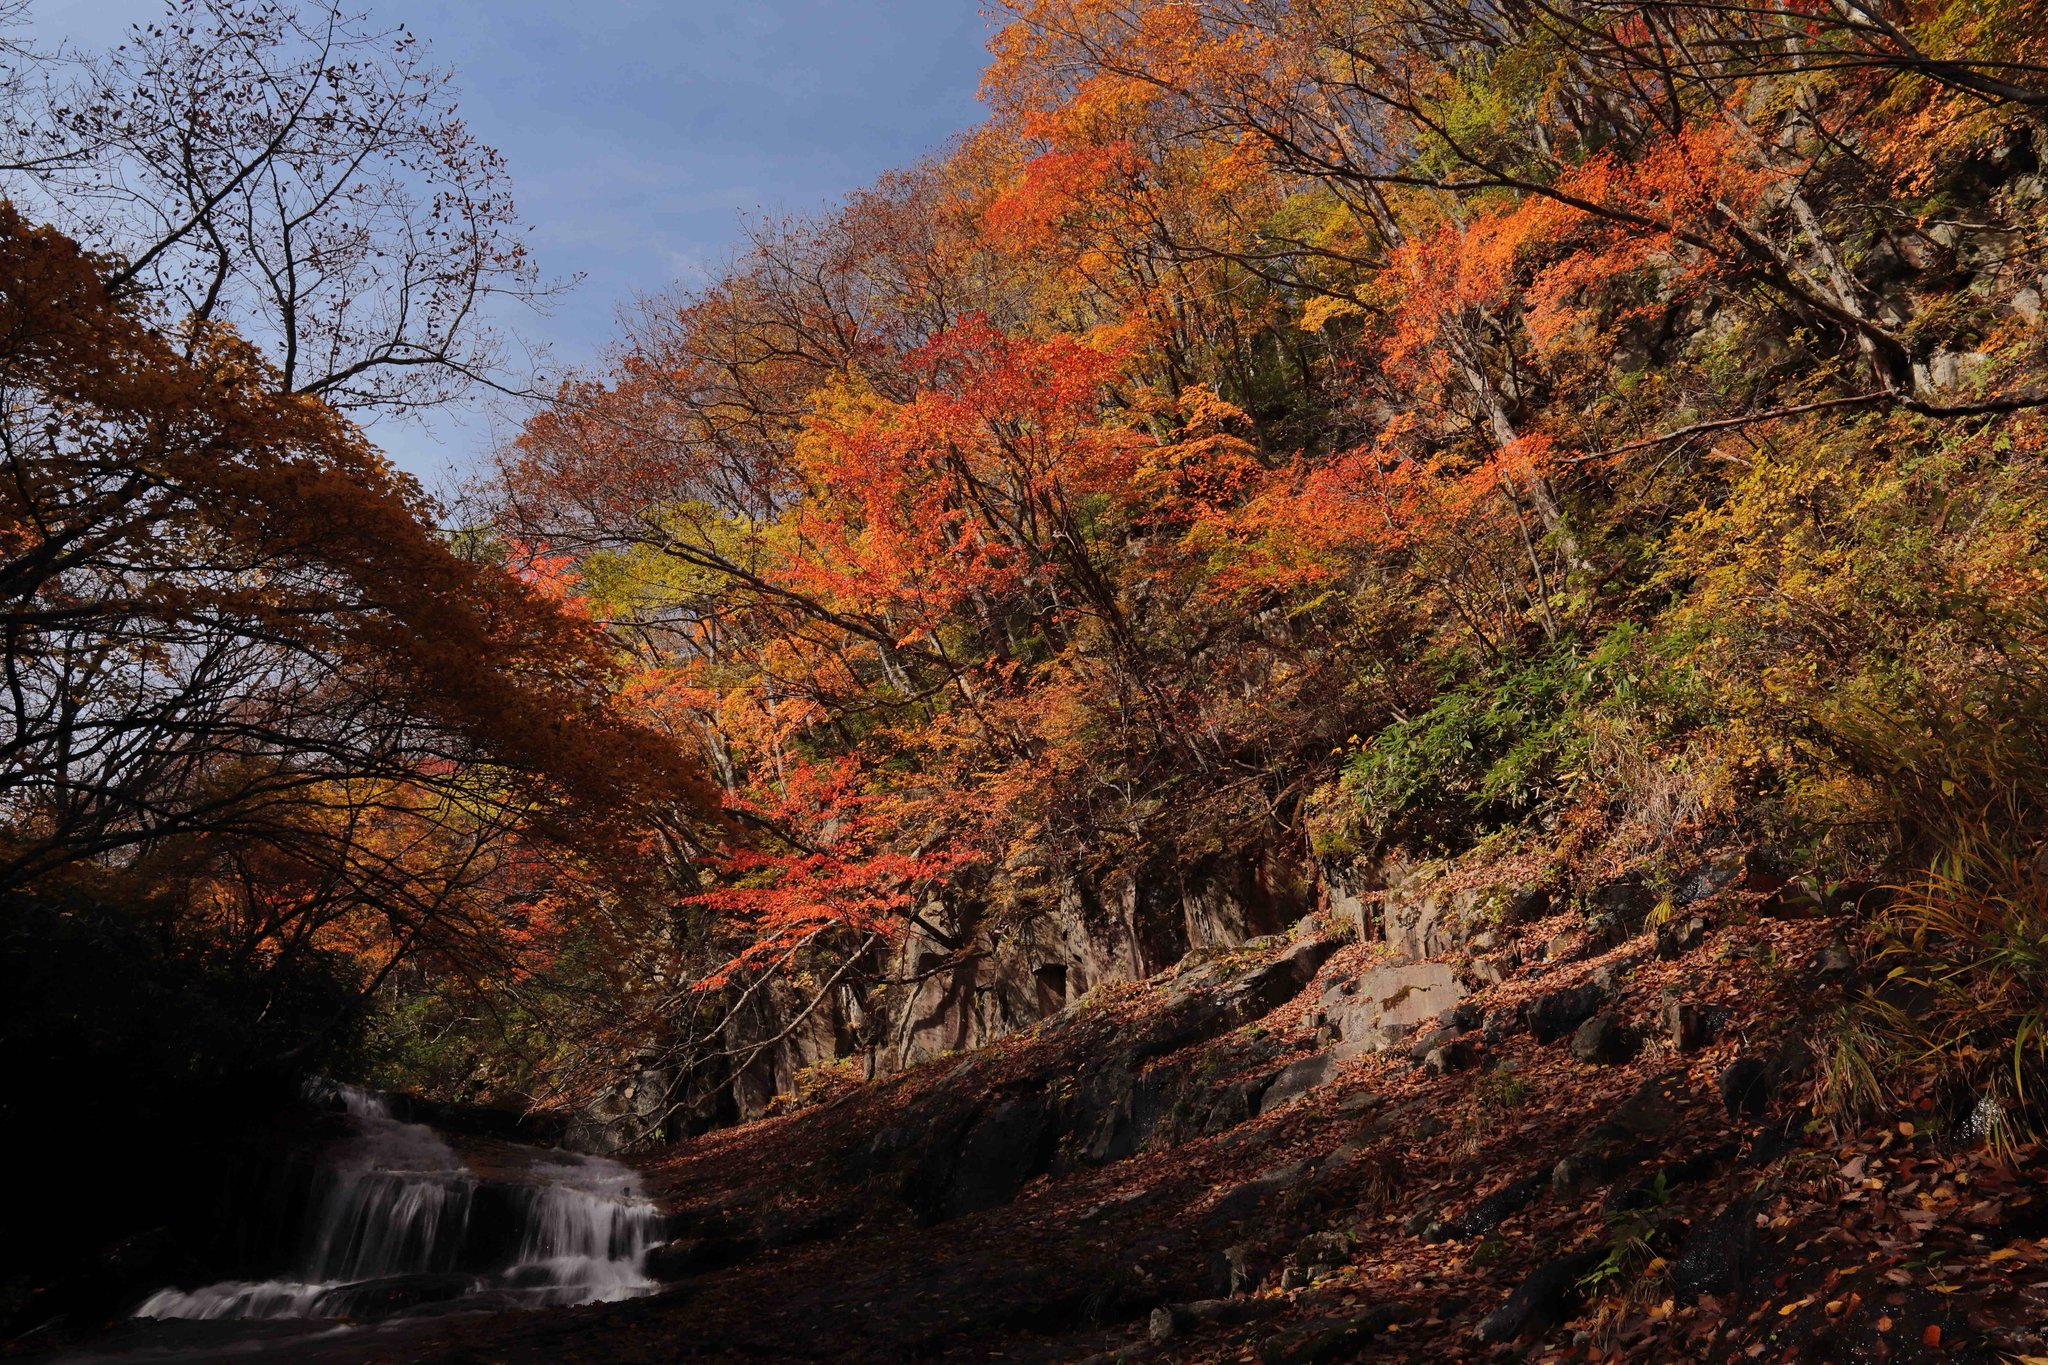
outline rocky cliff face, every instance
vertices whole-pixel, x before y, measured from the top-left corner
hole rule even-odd
[[[1077,876],[1061,882],[1052,906],[1026,913],[991,914],[971,900],[926,905],[903,941],[821,996],[784,985],[762,991],[727,1028],[724,1045],[745,1061],[700,1102],[700,1112],[745,1120],[760,1116],[798,1091],[800,1072],[839,1063],[856,1066],[865,1078],[889,1074],[947,1054],[972,1052],[1068,1009],[1099,988],[1146,980],[1195,955],[1224,953],[1287,928],[1305,915],[1335,905],[1339,920],[1356,921],[1358,910],[1323,889],[1322,870],[1255,849],[1241,856],[1211,859],[1192,873],[1126,876],[1101,887]],[[631,1098],[621,1090],[605,1111],[612,1133],[632,1133]]]
[[[1210,960],[1293,931],[1383,944],[1392,958],[1422,960],[1458,953],[1461,966],[1394,970],[1333,985],[1323,1007],[1325,1036],[1355,1050],[1396,1043],[1462,999],[1465,983],[1499,982],[1522,961],[1506,941],[1511,930],[1547,914],[1564,893],[1527,881],[1477,879],[1460,869],[1397,857],[1370,864],[1314,859],[1287,860],[1263,849],[1213,860],[1189,876],[1126,877],[1104,888],[1069,878],[1050,908],[1023,914],[988,915],[972,902],[927,904],[902,942],[828,989],[805,991],[780,981],[756,993],[726,1028],[724,1045],[741,1063],[701,1086],[697,1111],[712,1121],[750,1121],[799,1095],[805,1072],[840,1065],[869,1080],[948,1055],[970,1053],[1070,1009],[1098,990],[1147,980],[1175,968],[1190,976]],[[1656,900],[1637,875],[1581,890],[1579,940],[1607,941],[1640,927]],[[659,1090],[654,1076],[643,1076],[616,1092],[600,1115],[610,1148],[636,1146],[636,1101]],[[1725,884],[1696,872],[1674,904]]]

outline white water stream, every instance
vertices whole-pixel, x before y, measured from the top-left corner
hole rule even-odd
[[[508,1208],[518,1235],[508,1263],[477,1269],[488,1248],[480,1245],[473,1221],[487,1182],[432,1128],[398,1120],[382,1095],[342,1085],[334,1088],[357,1133],[317,1175],[295,1265],[286,1279],[222,1282],[189,1291],[168,1288],[153,1295],[136,1311],[139,1318],[227,1319],[344,1318],[379,1315],[427,1303],[514,1307],[577,1304],[630,1298],[655,1288],[641,1271],[645,1252],[659,1237],[661,1217],[628,1167],[600,1158],[528,1151],[508,1182],[493,1175],[490,1195]]]

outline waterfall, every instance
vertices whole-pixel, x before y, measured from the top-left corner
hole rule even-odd
[[[398,1119],[382,1094],[336,1084],[317,1092],[346,1111],[354,1134],[318,1169],[295,1263],[286,1277],[262,1281],[228,1281],[191,1290],[165,1289],[151,1296],[135,1314],[141,1318],[346,1318],[379,1316],[436,1303],[458,1302],[480,1306],[546,1306],[617,1300],[648,1292],[654,1287],[641,1271],[645,1252],[659,1237],[661,1219],[630,1169],[614,1161],[500,1145],[492,1171],[479,1175],[434,1129]]]

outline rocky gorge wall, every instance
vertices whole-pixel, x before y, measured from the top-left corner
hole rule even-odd
[[[1283,855],[1268,847],[1210,860],[1190,873],[1124,877],[1102,888],[1075,877],[1062,883],[1053,905],[1032,913],[985,914],[972,902],[926,905],[903,940],[827,986],[779,980],[752,996],[724,1031],[725,1064],[694,1079],[691,1128],[700,1129],[771,1113],[831,1067],[842,1081],[887,1075],[948,1054],[969,1053],[1072,1008],[1100,987],[1137,982],[1248,946],[1269,948],[1307,916],[1317,921],[1297,938],[1383,943],[1394,961],[1426,966],[1379,969],[1387,979],[1359,982],[1356,997],[1330,1001],[1330,1038],[1345,1042],[1344,1019],[1385,1047],[1431,1024],[1470,989],[1498,983],[1522,966],[1520,950],[1509,946],[1515,928],[1570,906],[1580,912],[1574,942],[1545,945],[1554,951],[1619,942],[1661,909],[1671,922],[1660,933],[1683,934],[1687,906],[1726,889],[1772,892],[1789,884],[1787,877],[1753,852],[1705,853],[1665,885],[1635,871],[1573,888],[1398,857],[1367,863]],[[596,1146],[612,1149],[645,1143],[662,1077],[651,1069],[611,1096]],[[1385,997],[1407,991],[1406,1003],[1388,1007]]]
[[[834,1063],[857,1068],[865,1078],[892,1073],[941,1055],[973,1051],[1067,1009],[1100,987],[1148,979],[1193,954],[1218,954],[1285,930],[1305,915],[1329,908],[1355,916],[1364,903],[1352,895],[1331,899],[1318,866],[1289,861],[1264,849],[1215,859],[1189,873],[1123,877],[1103,887],[1075,877],[1062,882],[1052,906],[1029,913],[989,914],[971,902],[926,905],[902,941],[875,957],[859,981],[842,982],[819,999],[792,984],[764,993],[761,1005],[727,1028],[727,1049],[742,1052],[758,1042],[761,1050],[727,1081],[731,1112],[744,1122],[798,1091],[800,1072]]]
[[[1027,913],[987,911],[988,897],[925,905],[902,940],[844,968],[834,980],[774,977],[749,994],[724,1027],[715,1055],[679,1082],[653,1058],[569,1126],[566,1143],[598,1154],[650,1149],[681,1136],[753,1120],[840,1088],[955,1054],[968,1054],[1082,1006],[1095,991],[1170,977],[1177,990],[1200,983],[1243,954],[1314,943],[1327,952],[1352,941],[1374,947],[1380,966],[1332,987],[1323,1003],[1321,1067],[1327,1071],[1365,1050],[1423,1046],[1470,994],[1575,956],[1600,952],[1653,929],[1661,956],[1685,952],[1706,932],[1712,917],[1699,911],[1726,893],[1831,912],[1869,888],[1852,883],[1828,889],[1792,874],[1776,854],[1709,840],[1665,847],[1650,864],[1621,872],[1519,858],[1424,860],[1401,854],[1368,861],[1297,855],[1268,844],[1209,860],[1189,872],[1126,876],[1103,886],[1066,878],[1048,904]],[[1483,1021],[1474,1017],[1445,1032],[1446,1054],[1430,1065],[1458,1066],[1460,1034],[1478,1035]],[[1527,927],[1539,921],[1574,926],[1532,946]],[[1301,1074],[1288,1084],[1315,1085],[1321,1077]]]

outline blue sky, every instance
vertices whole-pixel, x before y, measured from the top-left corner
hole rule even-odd
[[[548,316],[508,319],[550,348],[558,367],[598,362],[622,303],[716,269],[736,241],[742,216],[812,210],[931,150],[981,117],[975,96],[990,26],[975,0],[497,0],[356,0],[379,21],[405,24],[456,71],[472,131],[506,154],[540,265],[549,275],[586,277]],[[471,462],[492,436],[481,415],[410,429],[381,426],[374,433],[402,464],[431,483]],[[37,33],[96,47],[118,41],[127,24],[161,13],[162,0],[34,0]]]

